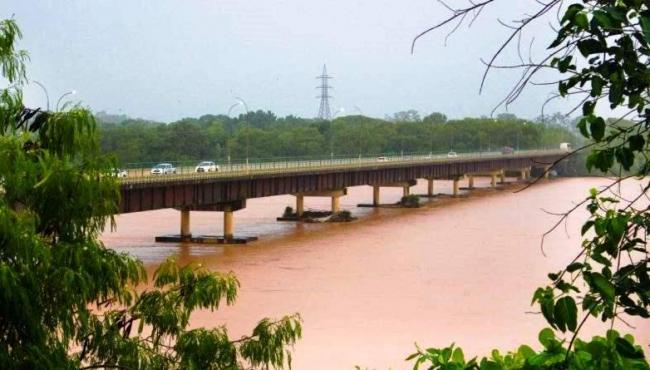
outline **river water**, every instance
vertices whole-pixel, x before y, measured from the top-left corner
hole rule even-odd
[[[564,267],[576,254],[580,245],[579,229],[587,214],[582,209],[570,217],[566,226],[550,234],[544,245],[545,257],[540,246],[541,236],[558,218],[543,211],[563,212],[587,194],[587,189],[608,184],[609,180],[601,178],[572,178],[545,181],[516,194],[517,185],[501,190],[480,190],[467,197],[456,199],[442,197],[427,203],[420,209],[357,208],[355,204],[372,202],[372,188],[365,187],[348,188],[348,195],[340,200],[342,208],[351,210],[360,220],[346,224],[296,224],[275,221],[287,205],[294,206],[294,197],[281,196],[249,200],[247,208],[235,213],[235,234],[259,236],[259,240],[248,245],[226,246],[155,244],[153,236],[178,232],[180,215],[176,210],[165,210],[121,215],[117,217],[117,231],[101,236],[108,247],[130,253],[144,260],[151,272],[160,261],[172,256],[182,263],[196,261],[211,269],[235,272],[242,285],[236,305],[213,312],[197,312],[192,318],[192,326],[213,326],[225,324],[234,338],[250,332],[259,319],[299,312],[304,320],[302,338],[294,350],[294,369],[352,369],[355,364],[368,369],[410,369],[404,358],[414,350],[415,341],[422,346],[445,346],[454,342],[464,348],[466,355],[487,354],[492,348],[513,349],[519,344],[527,343],[538,349],[537,333],[546,324],[530,305],[533,289],[547,282],[546,274]],[[222,229],[221,213],[193,212],[191,216],[192,232],[196,234],[219,234]],[[646,351],[650,353],[650,322],[630,319],[633,329],[616,322],[616,328],[635,335]],[[382,188],[381,201],[387,203],[399,201],[401,188]],[[328,209],[330,198],[305,198],[305,208]],[[436,181],[436,192],[451,194],[451,181]],[[585,334],[602,333],[606,326],[590,321]],[[426,193],[426,182],[419,182],[412,193]],[[488,188],[489,179],[476,179],[476,186]],[[638,191],[636,184],[628,184],[627,191]]]

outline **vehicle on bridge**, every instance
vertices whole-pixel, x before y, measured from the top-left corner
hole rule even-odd
[[[515,149],[509,146],[504,146],[501,151],[501,153],[505,155],[506,154],[513,154]]]
[[[196,167],[194,171],[198,173],[203,172],[218,172],[220,167],[213,162],[211,161],[201,161]]]
[[[447,157],[450,158],[457,158],[458,156],[457,152],[451,151],[447,153]]]
[[[160,163],[156,165],[151,169],[151,174],[154,175],[175,174],[176,174],[176,169],[172,164],[168,163]]]
[[[112,168],[110,174],[111,172],[111,176],[119,178],[124,178],[128,177],[128,173],[127,170],[118,168]]]
[[[560,150],[567,151],[571,151],[571,144],[567,142],[562,142],[564,143],[560,143]]]
[[[384,156],[379,156],[378,158],[377,156],[377,161],[380,162],[384,162],[388,161],[388,158]]]

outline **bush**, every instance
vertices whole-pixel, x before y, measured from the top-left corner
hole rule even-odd
[[[400,203],[403,207],[410,208],[416,208],[420,207],[420,197],[416,195],[406,195],[408,196],[403,196],[400,201]]]
[[[287,218],[292,217],[296,215],[294,212],[292,207],[288,206],[285,209],[282,217],[283,217]]]

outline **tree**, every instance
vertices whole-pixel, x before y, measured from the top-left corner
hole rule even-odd
[[[22,34],[13,20],[0,21],[0,60],[2,75],[9,83],[0,93],[0,369],[80,369],[105,368],[128,369],[234,369],[256,367],[282,367],[290,362],[289,348],[301,335],[300,317],[294,314],[275,321],[263,318],[249,336],[231,339],[225,327],[210,329],[187,329],[191,313],[198,309],[217,309],[220,304],[234,304],[240,283],[232,273],[213,272],[196,265],[179,266],[172,260],[163,263],[154,274],[152,288],[138,288],[147,278],[141,262],[107,248],[98,240],[98,235],[109,221],[114,226],[113,214],[117,211],[119,192],[117,181],[111,174],[112,160],[100,153],[95,120],[89,111],[75,105],[57,113],[23,108],[21,90],[26,80],[24,64],[28,54],[13,47]]]
[[[550,284],[535,290],[533,300],[552,329],[543,329],[539,339],[545,349],[537,353],[524,346],[504,357],[496,352],[489,358],[466,362],[461,350],[453,348],[419,350],[409,358],[416,361],[416,368],[425,363],[434,369],[469,368],[501,369],[510,368],[576,369],[595,368],[622,369],[649,369],[643,352],[631,336],[621,336],[613,330],[588,342],[580,340],[579,334],[585,322],[593,317],[613,323],[627,315],[650,319],[650,274],[647,240],[650,223],[650,207],[640,202],[650,190],[648,148],[650,137],[650,2],[638,0],[586,0],[570,2],[567,7],[562,0],[541,1],[513,24],[511,34],[487,63],[488,68],[520,68],[522,77],[502,102],[507,105],[513,102],[540,70],[555,70],[561,77],[557,85],[557,98],[579,97],[582,114],[577,126],[587,143],[575,152],[588,151],[586,168],[612,174],[618,178],[604,189],[592,189],[588,197],[561,216],[554,228],[561,224],[572,211],[584,205],[591,216],[582,226],[583,244],[577,256],[563,269],[549,274]],[[527,60],[516,66],[498,66],[496,60],[512,42],[518,43],[524,29],[548,13],[557,11],[561,17],[547,53],[540,61]],[[465,21],[471,21],[495,0],[484,0],[477,2],[468,2],[465,8],[449,8],[453,14],[441,23],[425,31],[414,40],[447,24],[458,22],[454,30]],[[642,184],[642,190],[632,198],[606,194],[613,186],[633,176]],[[618,120],[607,120],[599,114],[596,108],[603,105],[612,110],[620,109],[626,111]],[[566,334],[566,341],[556,338]]]
[[[435,125],[436,124],[443,124],[447,122],[447,117],[445,114],[437,112],[433,112],[422,119],[423,123],[431,124]]]
[[[411,109],[405,111],[396,112],[391,116],[386,116],[386,120],[394,122],[420,122],[421,120],[420,116],[417,110]]]

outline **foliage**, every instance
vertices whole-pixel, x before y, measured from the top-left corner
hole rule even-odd
[[[295,215],[295,213],[292,207],[290,206],[286,206],[283,213],[282,217],[291,217]]]
[[[210,329],[190,329],[188,325],[192,312],[200,309],[215,310],[222,304],[233,305],[240,284],[232,273],[212,272],[195,265],[180,267],[172,260],[163,263],[153,275],[153,287],[137,287],[148,280],[141,262],[107,248],[97,238],[118,208],[119,194],[118,182],[111,174],[112,160],[101,154],[95,119],[89,111],[77,106],[61,112],[43,112],[23,108],[21,89],[26,80],[24,65],[27,53],[13,49],[20,33],[13,19],[0,22],[0,61],[3,77],[11,84],[0,91],[0,339],[0,369],[70,369],[109,368],[132,369],[232,369],[256,367],[282,367],[290,362],[289,348],[301,335],[300,316],[292,315],[273,321],[264,318],[248,336],[231,340],[225,327]]]
[[[100,124],[101,147],[104,152],[115,155],[122,163],[210,159],[220,163],[240,160],[247,157],[267,159],[293,157],[315,157],[328,158],[332,155],[347,156],[410,153],[447,152],[452,149],[457,152],[476,151],[499,151],[504,145],[522,149],[557,148],[562,141],[577,144],[575,135],[559,125],[531,122],[521,119],[468,118],[457,120],[449,120],[441,113],[432,113],[420,121],[388,121],[361,116],[343,116],[330,122],[292,117],[278,118],[270,112],[257,111],[234,118],[208,115],[196,119],[189,118],[167,124],[134,120],[128,120],[118,123],[109,122]]]
[[[402,197],[400,201],[400,205],[407,208],[416,208],[420,207],[420,197],[417,195],[412,194],[410,195],[406,195]]]
[[[635,370],[650,369],[643,357],[643,352],[640,346],[635,344],[633,338],[629,335],[622,337],[616,330],[609,330],[604,337],[596,336],[587,342],[577,339],[571,356],[568,356],[562,342],[556,338],[553,331],[549,329],[543,329],[539,334],[539,341],[543,349],[537,352],[527,345],[521,345],[517,350],[503,354],[494,349],[489,357],[466,359],[462,349],[453,344],[442,349],[432,348],[422,349],[417,346],[417,351],[407,357],[407,361],[413,361],[415,370],[424,368],[432,370],[468,370],[472,369],[489,370],[504,370],[527,369],[531,370],[554,369],[582,369]]]
[[[483,367],[483,359],[479,368],[569,368],[648,369],[641,347],[635,346],[631,336],[619,337],[618,333],[609,330],[605,338],[596,337],[587,343],[577,338],[584,323],[591,317],[612,323],[626,316],[650,318],[650,268],[646,241],[650,224],[650,207],[644,202],[650,183],[647,177],[650,170],[647,145],[650,140],[650,2],[635,0],[587,0],[571,2],[565,8],[560,0],[537,3],[539,7],[517,22],[513,32],[488,65],[492,68],[495,59],[513,39],[517,38],[526,26],[556,8],[561,16],[555,39],[550,43],[547,55],[539,62],[530,61],[523,66],[523,78],[506,99],[511,101],[540,69],[556,70],[562,77],[557,85],[559,97],[578,96],[581,100],[582,117],[576,125],[587,142],[581,150],[588,150],[586,169],[611,173],[619,178],[603,189],[592,189],[588,197],[560,217],[552,231],[576,209],[585,206],[590,216],[582,227],[583,244],[580,252],[563,270],[548,274],[551,284],[536,289],[533,299],[551,328],[543,330],[540,339],[546,350],[536,354],[527,350],[528,355],[517,352],[503,357],[517,363]],[[435,368],[476,368],[476,363],[468,365],[463,360],[447,366],[453,346],[442,350],[420,351],[413,357],[416,361],[432,363]],[[620,195],[614,188],[628,177],[635,177],[641,185],[640,191],[632,197]],[[480,11],[495,0],[470,3],[465,9],[453,9],[453,14],[446,23]],[[607,120],[597,112],[610,109],[624,112],[618,120]],[[554,339],[553,329],[557,333],[568,333],[570,340],[565,343]],[[542,363],[537,362],[541,355],[546,359]]]

